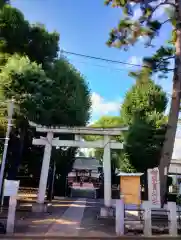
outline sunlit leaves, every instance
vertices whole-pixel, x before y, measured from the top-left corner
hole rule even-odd
[[[35,24],[31,25],[28,21],[26,21],[23,14],[19,10],[8,5],[5,5],[0,11],[0,51],[3,53],[7,53],[12,54],[17,53],[21,55],[26,54],[31,61],[35,61],[42,64],[44,68],[52,62],[57,56],[59,48],[59,35],[55,32],[52,33],[48,32],[42,24]]]
[[[156,85],[150,78],[150,69],[146,67],[141,70],[142,71],[134,72],[129,74],[136,79],[136,83],[132,87],[127,93],[121,109],[121,116],[125,124],[130,126],[125,139],[125,152],[128,159],[131,164],[135,167],[137,171],[145,171],[149,168],[155,167],[158,163],[159,160],[161,147],[163,143],[164,139],[165,130],[164,125],[166,121],[164,114],[167,104],[167,99],[166,94],[159,85]]]
[[[155,84],[150,78],[151,77],[149,68],[144,68],[140,71],[136,72],[132,72],[130,76],[134,77],[136,80],[136,84],[132,86],[130,90],[127,92],[126,96],[121,108],[121,115],[126,125],[127,124],[131,124],[138,115],[139,117],[140,118],[147,118],[147,114],[153,112],[157,109],[157,112],[164,112],[167,104],[167,98],[165,93],[160,86]]]
[[[109,0],[104,2],[106,5],[110,5],[113,7],[121,7],[126,16],[121,19],[119,24],[118,24],[117,28],[114,28],[110,33],[108,43],[107,41],[108,46],[113,46],[119,48],[124,48],[126,51],[130,45],[134,45],[139,39],[141,36],[145,36],[149,38],[149,41],[145,42],[146,46],[151,45],[151,41],[159,34],[161,28],[164,23],[159,21],[159,20],[152,19],[154,12],[158,9],[160,5],[165,5],[162,3],[157,3],[155,7],[154,7],[150,4],[154,1],[131,1],[131,2],[127,0],[119,1],[121,0]],[[132,17],[138,8],[141,10],[141,16],[136,20]],[[173,22],[173,18],[169,20]]]

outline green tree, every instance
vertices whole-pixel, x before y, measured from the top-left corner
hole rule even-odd
[[[44,25],[40,24],[35,24],[31,25],[24,17],[20,11],[8,5],[4,5],[0,10],[0,24],[1,28],[0,37],[0,51],[1,91],[3,92],[5,99],[14,97],[16,101],[16,112],[14,116],[16,121],[12,132],[8,152],[8,161],[11,166],[12,179],[16,176],[16,170],[21,160],[21,170],[28,175],[32,175],[39,178],[43,148],[32,146],[32,138],[36,136],[35,130],[28,126],[28,119],[41,124],[52,125],[63,125],[76,126],[85,125],[89,119],[90,113],[90,91],[84,79],[78,71],[64,59],[57,59],[59,47],[59,35],[55,32],[51,33],[46,30]],[[76,149],[68,149],[66,152],[59,149],[53,151],[53,160],[57,162],[57,174],[64,173],[65,176],[70,169]],[[64,139],[72,139],[74,136],[60,136]],[[15,163],[16,167],[12,167]]]
[[[90,97],[90,91],[84,79],[76,69],[64,59],[57,60],[53,63],[49,71],[48,78],[41,66],[34,62],[31,62],[27,56],[22,57],[15,54],[7,60],[6,64],[2,67],[0,75],[2,91],[7,99],[12,98],[13,96],[18,107],[16,114],[17,114],[16,131],[21,122],[22,125],[22,118],[26,123],[28,119],[48,126],[53,125],[81,126],[86,124],[89,120],[91,104]],[[31,147],[32,143],[32,139],[35,133],[26,124],[25,133],[25,146],[24,153],[25,162],[24,167],[28,163],[25,170],[30,174],[37,175],[40,171],[40,161],[32,161],[33,157],[36,160],[36,156],[40,159],[40,152],[42,155],[42,148]],[[74,159],[75,149],[69,149],[65,151],[53,149],[52,158],[57,164],[57,172],[63,176],[64,176],[64,183],[68,172]],[[73,139],[73,136],[61,136],[62,139]]]
[[[156,112],[157,114],[161,114],[160,118],[162,118],[167,106],[167,98],[166,94],[159,85],[155,84],[151,79],[150,73],[147,69],[143,68],[141,71],[135,72],[130,73],[130,76],[134,77],[136,80],[136,82],[127,93],[121,108],[121,115],[123,122],[127,125],[131,125],[137,118],[140,119],[146,119],[151,116]]]
[[[166,94],[159,85],[156,84],[150,79],[149,72],[144,69],[136,73],[132,73],[131,75],[136,78],[136,82],[127,93],[124,101],[122,105],[121,114],[124,123],[130,126],[128,131],[125,136],[125,146],[124,148],[126,157],[131,165],[139,172],[143,172],[145,177],[144,180],[146,188],[147,178],[147,168],[153,168],[159,165],[160,156],[165,136],[165,130],[166,118],[164,115],[167,103],[167,99]],[[147,190],[146,193],[147,196]]]
[[[2,8],[5,4],[9,4],[11,2],[8,0],[0,0],[0,8]]]
[[[54,60],[57,56],[59,47],[58,46],[59,36],[56,32],[50,33],[45,29],[44,25],[39,24],[35,24],[31,25],[28,21],[25,20],[24,16],[18,9],[14,8],[9,5],[4,5],[0,10],[0,24],[1,28],[0,37],[0,66],[3,66],[11,55],[15,54],[23,55],[27,55],[30,61],[34,61],[42,65],[43,69],[47,71],[50,66]],[[17,162],[21,161],[22,154],[24,142],[24,138],[27,126],[27,122],[24,118],[20,118],[19,125],[17,126],[20,137],[20,139],[16,139],[16,143],[20,140],[19,155],[17,155]],[[41,101],[40,98],[38,105]]]
[[[161,194],[162,204],[164,201],[164,197],[166,192],[167,178],[164,173],[165,169],[169,167],[172,155],[177,123],[180,108],[181,74],[180,76],[181,69],[181,46],[181,27],[180,23],[181,19],[181,5],[180,1],[176,0],[175,2],[167,1],[143,0],[135,1],[131,2],[127,0],[107,0],[104,2],[108,5],[112,5],[112,7],[119,7],[123,9],[124,14],[117,27],[110,32],[110,36],[108,41],[108,45],[120,48],[128,49],[130,45],[134,45],[138,41],[140,37],[146,37],[148,40],[145,46],[153,46],[152,41],[154,38],[158,36],[164,24],[170,24],[173,30],[171,33],[173,37],[171,41],[167,44],[163,42],[162,46],[166,46],[160,49],[164,51],[157,53],[157,62],[154,57],[152,62],[152,66],[148,65],[147,66],[156,68],[160,70],[164,73],[168,73],[168,71],[173,70],[174,74],[173,83],[171,105],[170,111],[168,119],[168,125],[167,129],[161,157],[160,162],[160,174],[161,190]],[[164,21],[156,17],[155,14],[161,7],[168,7],[169,9],[168,18]],[[174,68],[169,69],[170,59],[170,54],[171,53],[167,54],[167,50],[171,50],[174,57]],[[136,20],[133,16],[137,7],[141,9],[141,16]],[[163,57],[166,65],[162,65],[163,61]],[[170,44],[173,44],[173,47],[169,48]],[[159,64],[154,64],[159,62]]]
[[[22,55],[27,55],[31,61],[34,61],[42,65],[44,69],[47,68],[58,55],[59,46],[58,48],[59,35],[56,32],[50,33],[46,30],[44,25],[40,24],[35,24],[31,25],[27,20],[25,20],[24,16],[19,10],[8,5],[5,5],[0,11],[0,24],[1,28],[0,35],[0,45],[1,59],[4,53],[6,57],[8,53],[10,55],[16,53]]]
[[[111,156],[112,170],[114,172],[116,168],[121,170],[124,171],[128,172],[132,169],[131,164],[130,165],[124,156],[124,154],[122,150],[115,150],[111,152]],[[91,127],[109,128],[114,127],[123,127],[123,122],[120,116],[103,116],[93,124],[92,123]],[[103,157],[103,149],[96,149],[94,152],[95,157],[99,160],[102,161]],[[96,136],[90,135],[92,136],[86,136],[85,139],[89,141],[93,141],[98,140],[104,138],[100,136]],[[122,135],[115,138],[114,136],[113,139],[115,139],[118,141],[123,142],[123,135]]]
[[[23,15],[19,10],[8,5],[3,5],[0,10],[0,24],[1,28],[0,37],[0,65],[1,67],[5,65],[9,57],[16,53],[20,55],[28,55],[30,61],[35,61],[39,64],[42,64],[43,69],[47,70],[57,56],[58,50],[58,46],[59,36],[56,32],[50,33],[46,30],[44,26],[39,24],[33,25],[29,24],[25,19]],[[11,138],[11,143],[13,139],[13,144],[9,144],[14,146],[14,152],[16,148],[16,153],[11,154],[15,160],[12,162],[19,164],[21,161],[23,150],[25,143],[25,136],[28,129],[27,116],[22,113],[20,117],[18,114],[18,121],[16,121],[16,126],[13,135],[17,136],[16,138]],[[38,93],[36,96],[36,103],[38,100]],[[12,174],[17,171],[12,170]],[[38,85],[38,78],[37,81],[37,87]],[[7,0],[6,3],[10,3]],[[19,154],[17,150],[17,149],[19,149]],[[20,137],[19,139],[18,134]],[[9,150],[10,152],[10,146]]]

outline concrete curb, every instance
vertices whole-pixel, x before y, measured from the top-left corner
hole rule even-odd
[[[165,240],[180,240],[180,235],[179,237],[175,237],[159,236],[148,237],[138,236],[130,236],[112,237],[95,237],[79,236],[73,237],[75,236],[65,236],[67,237],[56,235],[51,235],[47,236],[43,235],[26,235],[26,236],[23,234],[16,234],[12,235],[0,235],[1,236],[0,238],[5,240],[6,239],[45,239],[50,240],[63,239],[68,240],[75,239],[79,240],[78,239],[84,240],[83,239],[89,240],[94,239],[98,240],[99,239],[112,239],[129,240],[150,240],[154,239]]]

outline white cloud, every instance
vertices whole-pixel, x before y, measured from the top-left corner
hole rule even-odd
[[[135,65],[138,65],[136,66],[135,67],[139,67],[139,64],[141,67],[142,63],[142,58],[140,57],[135,56],[131,56],[127,62],[128,63],[133,65],[127,65],[128,68],[134,68],[134,64]]]
[[[134,12],[133,19],[135,20],[139,19],[139,18],[142,14],[142,12],[140,8],[139,7],[135,9]]]
[[[129,59],[129,63],[134,64],[141,64],[142,62],[142,58],[140,57],[133,56]]]
[[[93,116],[104,115],[115,112],[118,112],[120,108],[121,101],[117,100],[109,101],[106,100],[97,93],[95,92],[93,92],[91,97],[92,105],[92,114]]]

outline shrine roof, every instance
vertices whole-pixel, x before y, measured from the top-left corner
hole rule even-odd
[[[76,157],[75,161],[73,165],[73,169],[80,170],[85,170],[83,169],[87,170],[85,169],[90,170],[97,170],[97,168],[102,167],[102,166],[96,158],[86,157]]]
[[[119,176],[141,176],[144,174],[142,173],[130,173],[120,172],[116,175]]]

